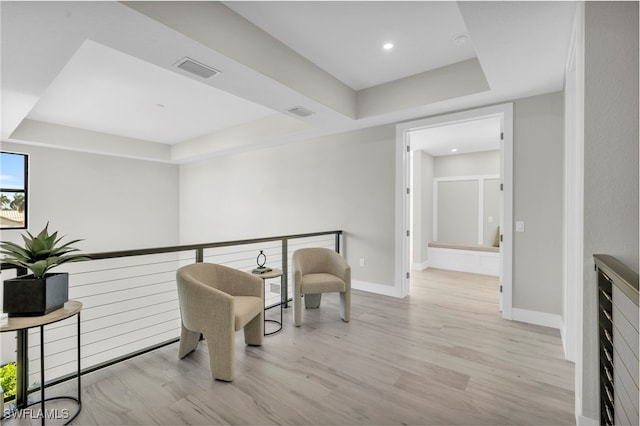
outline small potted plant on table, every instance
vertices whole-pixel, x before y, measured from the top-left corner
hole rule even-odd
[[[59,244],[64,237],[57,238],[57,232],[49,235],[48,222],[44,229],[34,237],[31,233],[21,234],[24,241],[24,247],[12,242],[0,242],[0,254],[6,255],[1,261],[29,270],[31,274],[21,276],[4,281],[3,302],[3,311],[10,316],[35,316],[44,315],[62,307],[68,300],[68,273],[48,273],[50,269],[65,263],[90,259],[76,252],[80,251],[71,245],[82,240],[73,240],[64,244]]]

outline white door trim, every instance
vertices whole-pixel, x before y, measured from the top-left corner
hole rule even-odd
[[[563,236],[564,266],[563,281],[564,295],[562,339],[565,351],[565,358],[575,362],[575,376],[574,380],[576,421],[579,425],[598,424],[598,422],[583,415],[583,327],[582,314],[583,310],[584,262],[584,87],[584,4],[578,3],[572,31],[572,35],[565,72],[565,164]]]
[[[398,279],[396,286],[401,297],[408,295],[410,290],[409,283],[407,276],[410,270],[410,262],[409,253],[410,239],[407,235],[410,226],[409,217],[410,204],[407,189],[410,185],[409,174],[409,135],[412,130],[427,128],[491,117],[501,117],[503,140],[501,147],[501,173],[503,188],[503,199],[501,231],[502,235],[501,252],[501,283],[503,291],[501,299],[502,317],[510,320],[512,316],[512,244],[513,210],[513,103],[506,103],[493,106],[401,123],[396,126],[396,221],[395,274]]]
[[[410,186],[411,182],[410,175],[411,165],[410,167],[409,131],[403,128],[402,125],[396,125],[396,191],[395,220],[396,224],[395,241],[395,266],[394,275],[397,281],[394,285],[399,296],[403,298],[409,294],[410,288],[410,244],[411,240],[408,234],[411,225],[410,216],[410,196],[407,190]]]

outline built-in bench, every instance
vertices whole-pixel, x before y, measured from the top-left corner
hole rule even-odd
[[[429,242],[427,254],[428,262],[429,267],[490,275],[499,275],[500,261],[500,248],[491,246],[440,242]]]

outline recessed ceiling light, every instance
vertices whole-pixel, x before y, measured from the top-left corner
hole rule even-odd
[[[452,147],[451,152],[456,152],[459,150],[457,148],[453,148]]]
[[[383,45],[383,49],[389,51],[387,50],[392,50],[394,46],[394,44],[390,42],[388,42]]]

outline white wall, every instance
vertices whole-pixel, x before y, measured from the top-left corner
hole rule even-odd
[[[74,245],[86,253],[177,245],[178,241],[178,166],[154,162],[135,160],[26,145],[2,142],[1,150],[29,154],[29,233],[39,232],[49,222],[49,230],[69,237],[62,241],[77,239],[85,240]],[[2,333],[0,347],[0,364],[15,359],[15,336],[10,333]],[[2,230],[0,237],[2,241],[22,242],[20,235],[26,230]],[[8,278],[14,275],[12,271],[3,273]]]
[[[394,283],[394,176],[395,134],[393,125],[389,125],[230,156],[214,158],[183,165],[180,174],[180,232],[182,243],[189,243],[292,234],[342,229],[345,233],[346,257],[352,267],[352,279],[391,287]],[[358,266],[361,258],[365,259],[365,267]]]
[[[50,221],[50,231],[58,230],[72,239],[85,239],[76,246],[85,252],[110,251],[173,245],[178,243],[178,166],[169,164],[113,157],[26,145],[2,142],[2,150],[29,154],[29,232],[38,232]],[[11,241],[21,242],[20,234],[25,230],[3,230],[1,239]]]
[[[439,181],[437,185],[437,200],[437,227],[433,227],[437,233],[437,241],[467,244],[478,244],[479,220],[479,203],[480,199],[479,180],[457,180],[453,181]]]
[[[487,151],[465,154],[441,156],[434,159],[434,177],[454,177],[459,176],[482,175],[500,174],[500,151]]]
[[[638,115],[639,70],[638,61],[638,19],[639,11],[637,2],[585,2],[585,51],[584,74],[585,80],[584,143],[584,260],[583,317],[583,344],[582,411],[581,415],[593,419],[599,419],[598,386],[597,313],[597,283],[593,265],[593,253],[613,255],[637,273],[639,265],[638,193],[639,189],[638,158]]]
[[[496,151],[489,151],[442,156],[434,158],[434,178],[449,177],[500,175],[500,150]],[[454,228],[450,228],[450,232],[446,232],[446,227],[438,230],[438,241],[478,244],[478,220],[477,215],[478,211],[477,198],[480,192],[476,189],[475,202],[466,197],[474,212],[468,209],[464,213],[460,207],[466,202],[457,203],[455,207],[438,216],[438,227],[440,228],[444,225],[439,216],[452,219],[456,215],[470,215],[468,220],[457,219],[449,221]],[[495,193],[496,183],[499,187],[499,180],[491,179],[479,183],[483,185],[483,207],[484,212],[482,244],[491,246],[498,226],[500,222],[500,209],[499,192]],[[439,182],[439,187],[464,185],[464,182]],[[458,223],[465,223],[467,228],[466,232],[459,228]],[[467,237],[450,238],[446,235],[456,235],[459,233]],[[438,198],[442,197],[442,193],[438,190]],[[490,215],[492,222],[488,221]],[[438,205],[439,210],[443,207]],[[477,185],[479,181],[474,181]]]
[[[514,221],[525,221],[525,233],[514,232],[513,308],[557,316],[559,327],[562,310],[562,257],[563,169],[564,147],[563,93],[558,92],[519,100],[514,103]]]

